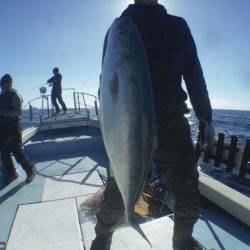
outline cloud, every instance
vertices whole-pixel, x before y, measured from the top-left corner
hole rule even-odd
[[[211,99],[212,106],[215,108],[232,108],[232,103],[229,99],[225,98],[218,98],[214,97],[216,98]]]
[[[215,97],[211,99],[212,108],[215,109],[225,109],[248,110],[250,109],[250,106],[240,104],[240,103],[235,102],[235,100],[231,100],[227,98],[223,98]]]
[[[240,110],[250,110],[250,108],[249,104],[247,105],[242,105],[238,103],[235,102],[235,100],[231,100],[227,98],[213,97],[210,99],[211,103],[213,109],[217,109]],[[187,102],[186,102],[189,108],[192,108],[192,106],[190,102],[190,99],[188,99]]]

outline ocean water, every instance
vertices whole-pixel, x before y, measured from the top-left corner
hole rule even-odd
[[[244,146],[246,139],[250,139],[250,111],[228,110],[213,110],[213,126],[215,130],[216,135],[218,135],[218,133],[224,133],[225,135],[225,142],[230,142],[230,138],[233,134],[238,136],[238,145]],[[188,117],[191,127],[191,131],[193,140],[195,141],[197,140],[198,122],[193,112],[190,113],[192,114]]]

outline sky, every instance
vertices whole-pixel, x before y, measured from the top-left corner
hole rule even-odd
[[[119,16],[132,0],[39,0],[9,0],[0,2],[1,11],[0,20],[0,76],[8,72],[13,76],[15,87],[24,97],[25,102],[40,95],[36,87],[45,83],[52,75],[52,70],[55,66],[59,67],[63,75],[63,88],[69,88],[73,87],[78,90],[96,94],[99,84],[98,80],[101,69],[101,59],[103,42],[106,31],[114,19]],[[165,6],[169,13],[185,18],[189,25],[195,39],[208,88],[213,108],[250,110],[250,17],[249,13],[250,0],[163,0],[159,2]],[[67,102],[71,101],[69,95],[66,96]]]

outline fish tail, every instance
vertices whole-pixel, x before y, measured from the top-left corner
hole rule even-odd
[[[146,240],[152,249],[152,245],[149,240],[140,227],[137,223],[133,223],[131,226]]]

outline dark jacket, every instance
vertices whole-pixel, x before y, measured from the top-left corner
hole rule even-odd
[[[61,85],[62,79],[62,75],[59,73],[56,74],[46,82],[53,84],[51,85],[53,85],[52,88],[52,93],[61,93],[62,91],[62,83]]]
[[[131,4],[122,14],[120,18],[129,17],[137,27],[145,46],[150,68],[155,102],[156,120],[163,120],[170,119],[180,112],[186,107],[185,103],[187,99],[187,95],[182,87],[182,77],[185,81],[189,96],[196,115],[198,119],[204,118],[210,123],[212,119],[212,111],[207,89],[201,66],[198,57],[195,43],[189,28],[186,22],[183,18],[169,15],[164,7],[158,4],[153,6],[149,6],[141,4]],[[104,46],[104,55],[107,41],[107,35]]]
[[[20,125],[21,118],[22,112],[22,102],[23,102],[22,98],[18,93],[16,90],[12,89],[9,91],[7,91],[3,93],[1,93],[0,98],[0,129],[7,127],[19,127]]]

